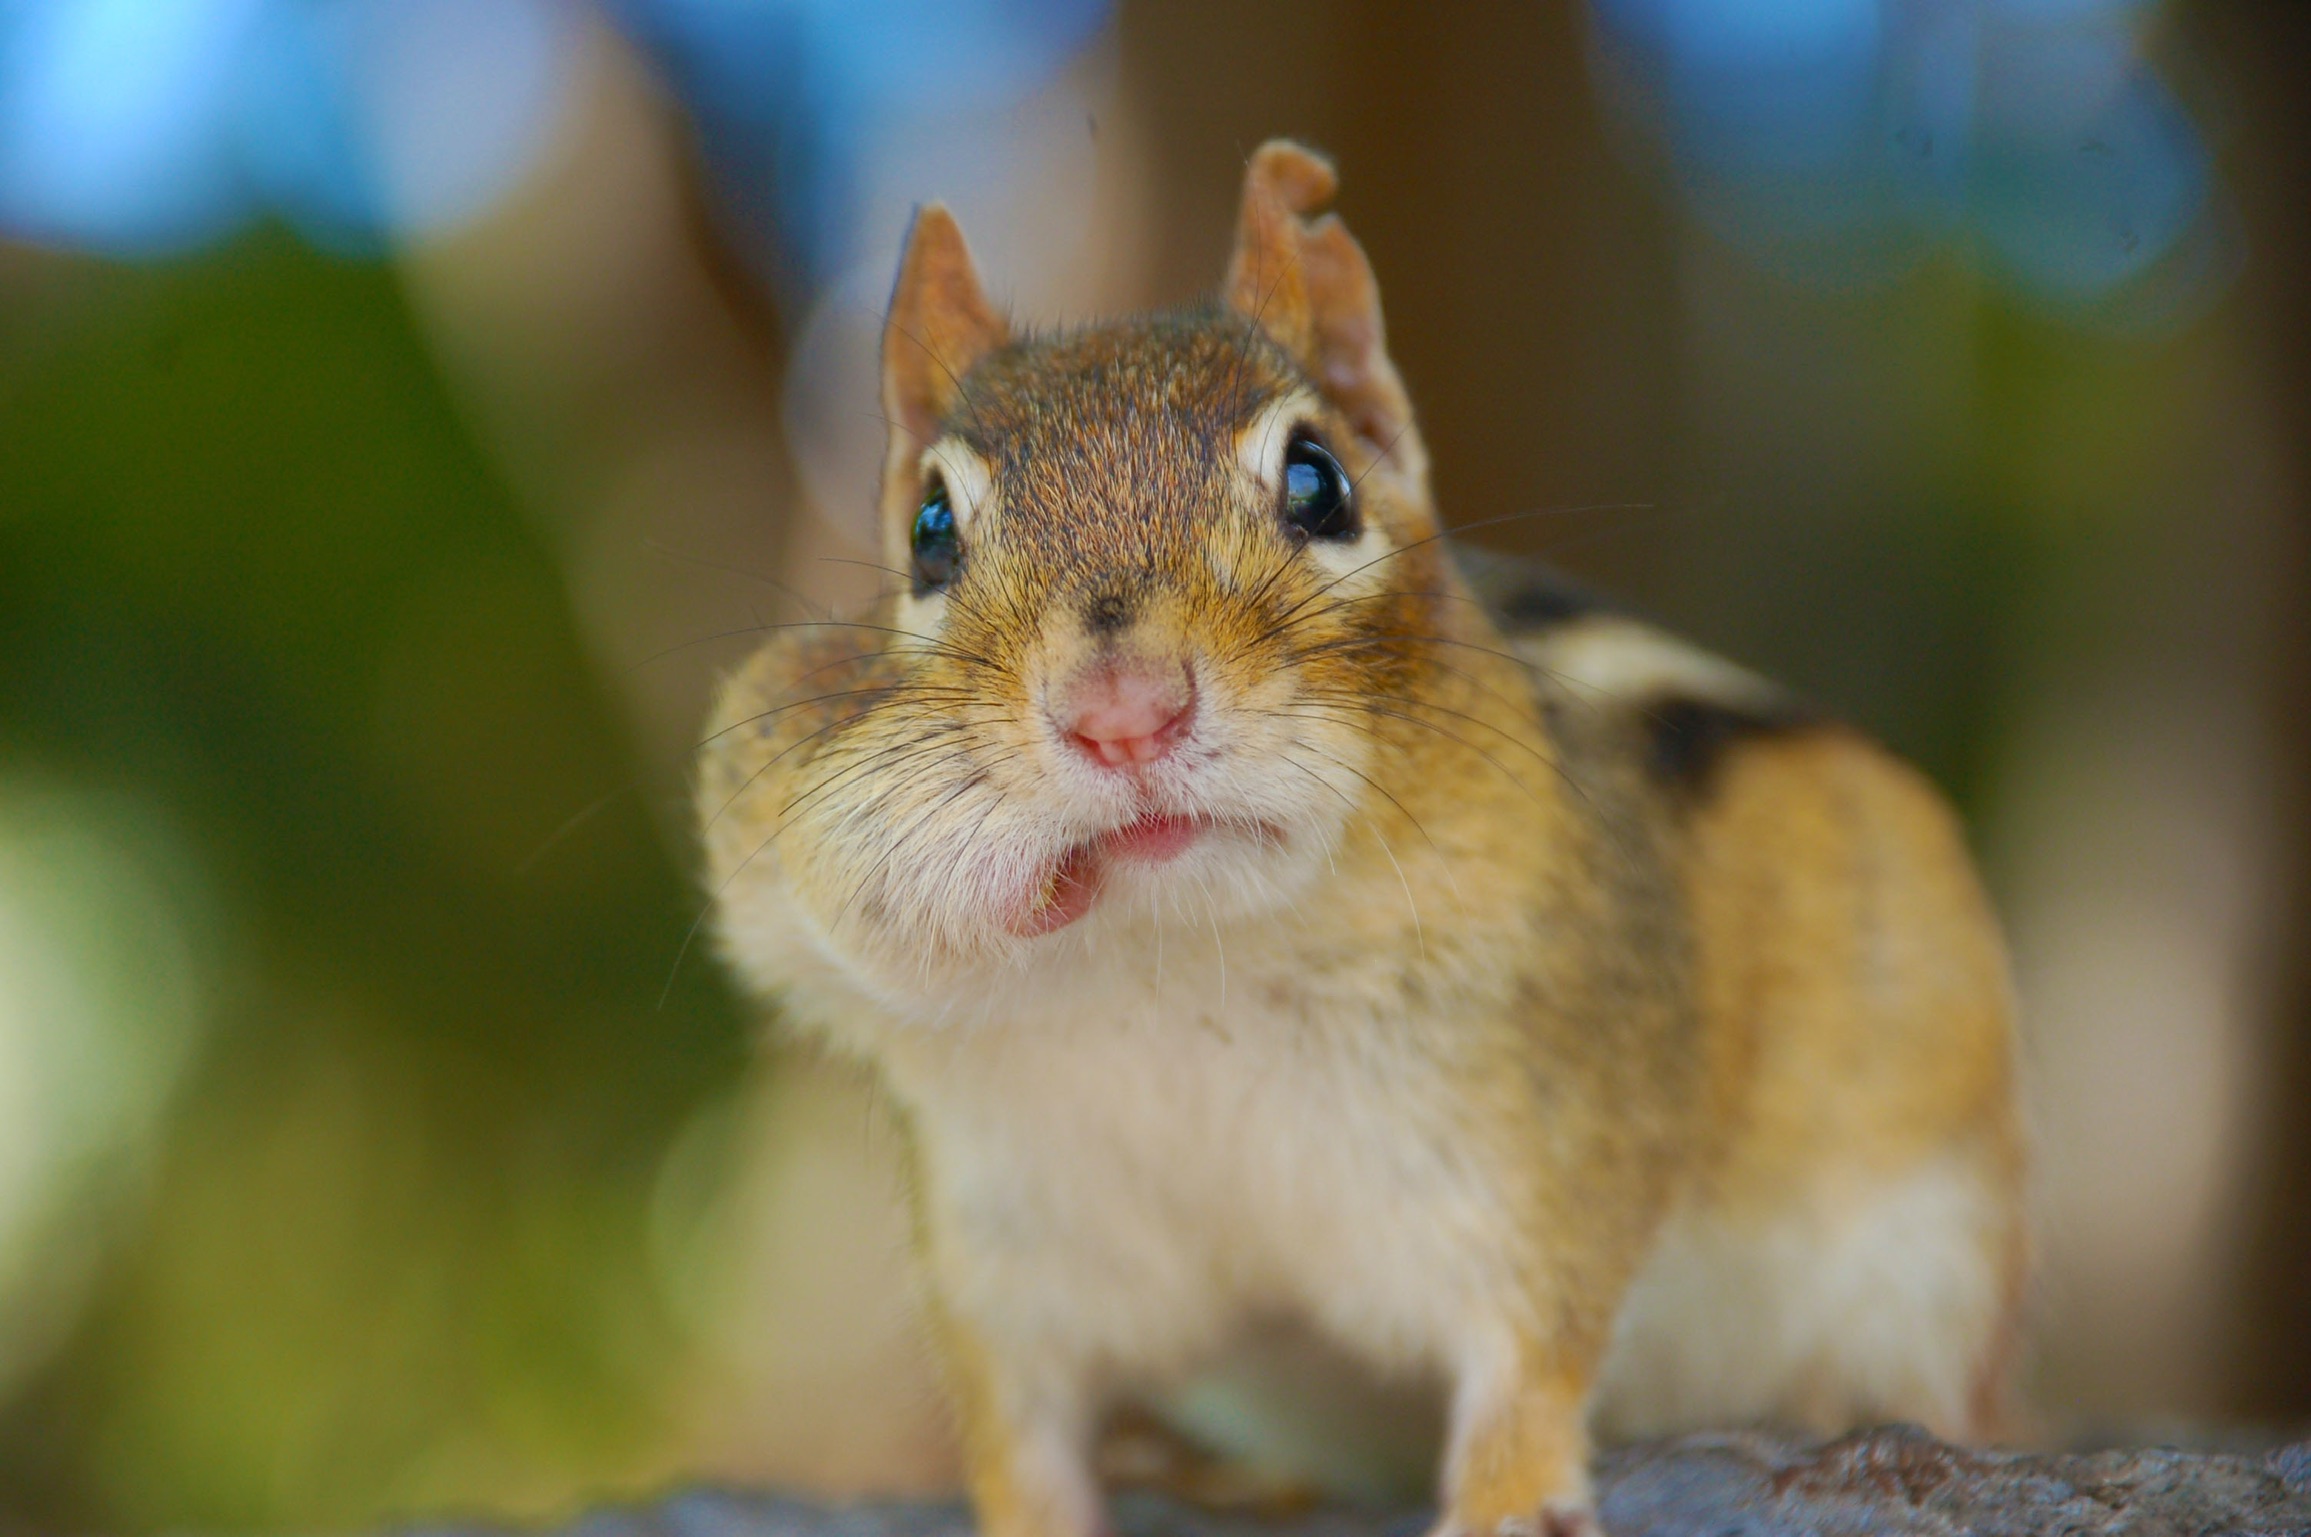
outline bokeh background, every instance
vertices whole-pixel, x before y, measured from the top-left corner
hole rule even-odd
[[[347,1529],[444,1509],[537,1519],[693,1477],[936,1484],[945,1453],[910,1358],[884,1129],[858,1085],[761,1047],[763,1022],[698,943],[685,774],[712,683],[763,623],[861,600],[876,449],[871,343],[907,209],[932,195],[957,207],[995,290],[1039,322],[1194,298],[1217,281],[1243,155],[1283,131],[1334,152],[1432,443],[1441,506],[1478,544],[1547,557],[1859,720],[1928,767],[1961,803],[2013,936],[2040,1147],[2043,1268],[2030,1376],[2047,1435],[2311,1417],[2311,844],[2304,840],[2311,655],[2303,443],[2311,426],[2311,16],[2289,0],[1509,0],[1464,6],[1305,0],[0,0],[0,1530]]]

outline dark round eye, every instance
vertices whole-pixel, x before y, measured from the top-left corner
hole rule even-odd
[[[1284,470],[1284,517],[1291,527],[1306,537],[1345,541],[1355,539],[1360,531],[1353,504],[1351,483],[1338,461],[1320,444],[1308,437],[1297,437],[1287,449]]]
[[[944,587],[953,577],[960,561],[959,536],[947,490],[942,481],[933,476],[914,522],[911,535],[913,573],[918,593]]]

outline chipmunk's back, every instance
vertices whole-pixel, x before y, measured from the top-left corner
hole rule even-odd
[[[1756,1417],[1762,1401],[1782,1420],[1825,1429],[1887,1417],[1917,1418],[1955,1436],[2001,1424],[2028,1265],[2010,996],[2003,945],[1954,816],[1924,778],[1865,737],[1745,670],[1668,635],[1540,567],[1471,551],[1472,572],[1563,740],[1584,742],[1574,760],[1635,767],[1670,826],[1694,943],[1694,986],[1722,1139],[1633,1289],[1601,1392],[1600,1422],[1613,1435],[1644,1435]]]

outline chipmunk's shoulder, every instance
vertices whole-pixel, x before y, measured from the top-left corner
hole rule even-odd
[[[1615,745],[1634,757],[1646,780],[1661,793],[1692,803],[1709,797],[1727,760],[1751,744],[1815,735],[1858,737],[1780,685],[1671,633],[1568,577],[1536,562],[1464,550],[1460,561],[1517,656],[1531,668],[1544,705],[1563,733]]]

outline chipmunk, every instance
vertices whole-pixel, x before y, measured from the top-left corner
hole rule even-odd
[[[904,1122],[919,1262],[981,1530],[993,1537],[1089,1537],[1105,1528],[1091,1446],[1118,1397],[1188,1372],[1268,1317],[1303,1319],[1383,1371],[1441,1375],[1450,1393],[1438,1532],[1463,1537],[1589,1531],[1591,1431],[1633,1435],[1756,1419],[1829,1429],[1900,1417],[1958,1438],[1983,1431],[2013,1357],[2026,1247],[2009,985],[2000,937],[1951,812],[1918,773],[1752,675],[1571,592],[1546,586],[1489,613],[1447,551],[1407,393],[1387,353],[1374,272],[1336,215],[1330,163],[1285,141],[1251,157],[1234,252],[1216,305],[1044,335],[1018,333],[987,299],[954,218],[928,204],[908,235],[883,342],[885,543],[903,583],[871,621],[783,628],[728,680],[698,792],[723,950],[794,1027],[870,1064]]]

